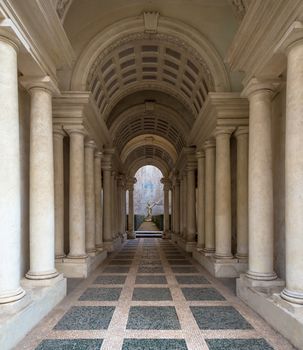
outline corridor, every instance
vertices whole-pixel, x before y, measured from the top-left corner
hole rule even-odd
[[[153,238],[142,238],[126,242],[121,250],[112,254],[90,277],[78,284],[58,306],[31,331],[23,341],[16,346],[16,350],[135,350],[272,350],[286,350],[293,349],[285,339],[274,331],[258,316],[237,298],[232,290],[207,273],[203,268],[169,241]]]

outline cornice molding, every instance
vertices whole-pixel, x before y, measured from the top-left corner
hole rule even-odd
[[[19,63],[22,73],[31,75],[36,74],[43,75],[49,75],[56,80],[56,70],[66,66],[71,67],[75,58],[74,53],[60,20],[57,15],[52,1],[46,0],[19,1],[3,0],[0,5],[1,10],[4,12],[8,20],[5,23],[1,21],[0,26],[7,26],[14,32],[22,44],[23,48]],[[35,19],[33,22],[33,14],[35,14]]]
[[[204,142],[209,138],[214,136],[217,127],[231,127],[246,126],[248,125],[249,109],[249,104],[246,98],[241,97],[239,93],[209,93],[203,108],[192,129],[189,138],[191,143],[196,145],[198,149],[204,147]]]
[[[286,32],[293,22],[303,18],[303,2],[300,0],[291,0],[287,1],[283,0],[256,0],[251,2],[247,12],[234,38],[227,55],[226,60],[229,64],[232,71],[240,71],[245,72],[249,79],[254,76],[258,77],[269,76],[277,77],[284,71],[286,62],[286,56],[276,51],[276,47]]]
[[[64,125],[64,127],[68,127],[70,125],[81,125],[86,129],[88,134],[97,142],[98,149],[102,149],[103,145],[111,143],[111,139],[106,125],[99,115],[92,98],[90,92],[73,92],[64,92],[58,97],[53,98],[53,123],[56,125]]]

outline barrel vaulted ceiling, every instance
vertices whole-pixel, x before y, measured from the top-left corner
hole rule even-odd
[[[97,109],[107,126],[112,138],[112,144],[122,156],[130,143],[141,137],[159,137],[157,143],[132,144],[131,151],[124,160],[124,164],[129,167],[145,159],[167,165],[167,169],[173,169],[175,159],[171,155],[180,153],[183,147],[189,146],[188,135],[205,102],[208,92],[219,91],[231,91],[239,86],[238,76],[231,76],[223,62],[223,58],[239,24],[239,13],[235,12],[230,0],[110,0],[59,0],[57,10],[77,57],[70,79],[70,90],[90,90]],[[167,153],[167,145],[159,139],[167,141],[174,150]]]

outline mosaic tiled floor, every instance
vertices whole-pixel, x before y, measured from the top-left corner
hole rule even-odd
[[[113,254],[87,279],[76,285],[62,303],[55,308],[15,349],[20,350],[214,350],[290,350],[294,348],[237,298],[231,290],[218,280],[209,275],[203,268],[169,241],[153,238],[143,238],[132,241],[128,241],[120,251]]]

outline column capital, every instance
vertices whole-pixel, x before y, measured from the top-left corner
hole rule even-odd
[[[250,99],[252,96],[258,93],[269,94],[272,96],[275,92],[277,92],[280,87],[282,83],[282,82],[279,78],[265,79],[263,80],[255,78],[250,79],[243,90],[241,95]]]
[[[0,41],[8,43],[10,45],[18,52],[21,45],[21,43],[19,39],[17,38],[15,34],[3,27],[0,27]]]
[[[206,140],[204,144],[204,150],[211,148],[215,148],[216,146],[216,144],[215,139],[211,138],[211,139]]]
[[[165,177],[161,179],[161,183],[164,185],[163,188],[164,191],[169,191],[171,187],[171,180],[169,178],[165,178]]]
[[[90,148],[94,150],[96,149],[96,144],[94,140],[90,139],[86,141],[84,146],[86,147],[84,148]]]
[[[64,127],[64,129],[69,136],[71,136],[73,134],[80,134],[84,136],[86,135],[86,132],[83,126],[81,125],[74,125],[76,126],[72,126]]]
[[[303,23],[299,21],[294,21],[285,33],[277,45],[274,51],[277,52],[282,52],[286,54],[288,54],[290,50],[296,46],[301,45],[303,45]]]
[[[99,151],[96,151],[94,157],[97,158],[103,159],[103,152]]]
[[[233,132],[235,131],[235,127],[219,126],[221,127],[216,127],[215,132],[216,139],[218,136],[225,135],[226,135],[230,137]]]
[[[25,76],[27,77],[23,77],[19,78],[19,80],[22,86],[31,93],[33,91],[37,89],[44,90],[52,95],[60,95],[60,91],[58,87],[57,82],[50,78],[49,76],[37,77]]]
[[[62,126],[60,125],[53,125],[53,135],[56,137],[64,137],[66,136],[66,132],[64,131]]]
[[[126,187],[128,191],[133,191],[134,187],[135,183],[136,185],[137,179],[135,177],[133,178],[127,178],[126,183]]]
[[[242,127],[238,127],[234,134],[235,137],[237,138],[244,135],[247,136],[249,133],[249,127],[247,126],[240,126]]]
[[[205,158],[205,153],[203,149],[199,150],[196,152],[196,157],[198,160],[202,158]]]

